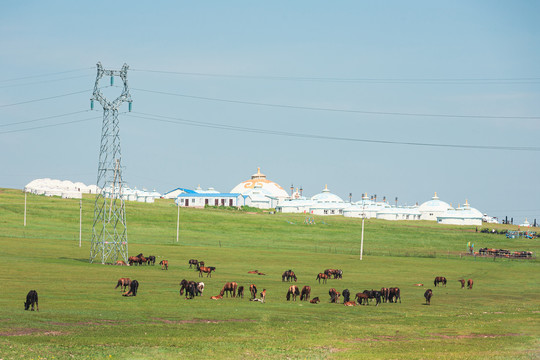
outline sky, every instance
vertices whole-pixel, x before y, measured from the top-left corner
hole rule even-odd
[[[123,177],[128,186],[166,192],[177,187],[213,187],[225,193],[260,170],[288,191],[291,186],[304,188],[304,195],[314,196],[326,186],[345,200],[359,201],[362,193],[398,200],[400,206],[428,201],[434,194],[456,207],[467,199],[471,206],[492,216],[514,218],[514,222],[540,220],[540,46],[540,3],[536,1],[454,1],[450,2],[286,1],[259,2],[247,1],[151,1],[97,1],[92,2],[52,1],[5,2],[0,7],[0,166],[0,188],[22,188],[33,179],[50,178],[96,184],[103,112],[99,104],[89,110],[98,62],[111,71],[129,64],[128,81],[134,108],[130,114],[125,103],[119,114]],[[109,100],[121,94],[119,78],[111,88],[106,79],[98,83]]]

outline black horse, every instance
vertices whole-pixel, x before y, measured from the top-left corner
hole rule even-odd
[[[136,296],[138,290],[139,284],[137,280],[132,280],[130,286],[130,290],[122,295],[125,296]]]
[[[184,279],[180,282],[181,289],[180,287],[180,295],[183,295],[184,291],[186,292],[186,296],[185,294],[186,299],[191,299],[197,296],[201,293],[198,288],[198,283],[193,281],[188,281]]]
[[[27,295],[25,304],[24,302],[25,310],[28,310],[30,307],[31,305],[31,311],[34,311],[34,304],[36,305],[37,309],[37,311],[39,311],[38,300],[38,296],[37,291],[33,290],[30,290],[28,294]]]
[[[426,305],[430,305],[430,300],[433,294],[431,289],[427,289],[425,293],[424,292],[424,296],[426,300]]]
[[[155,260],[156,262],[155,256],[148,256],[147,259],[147,264],[155,265]]]
[[[350,301],[350,291],[348,289],[344,289],[342,293],[343,297],[343,302],[345,303]]]

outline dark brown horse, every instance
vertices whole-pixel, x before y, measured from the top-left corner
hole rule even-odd
[[[326,269],[324,272],[324,274],[328,276],[328,278],[332,277],[332,275],[334,279],[341,279],[342,277],[343,271],[338,269]]]
[[[122,294],[124,296],[136,296],[138,290],[139,284],[137,280],[132,280],[131,282],[129,291]]]
[[[139,264],[140,266],[140,260],[139,258],[134,256],[130,256],[128,259],[128,261],[129,265],[133,266],[135,264]]]
[[[392,302],[397,303],[398,298],[400,303],[401,303],[400,289],[396,287],[392,288],[389,288],[389,300],[392,304]]]
[[[384,287],[379,291],[381,292],[382,302],[387,303],[389,300],[389,289]]]
[[[318,280],[320,285],[321,279],[323,282],[323,284],[327,282],[328,277],[329,276],[323,273],[319,273],[317,276],[316,280]]]
[[[431,289],[428,289],[424,294],[424,296],[426,300],[426,305],[430,305],[430,300],[433,294]]]
[[[446,287],[447,279],[445,277],[439,276],[434,278],[434,285],[435,287],[440,283]]]
[[[467,283],[467,287],[468,289],[472,289],[473,285],[473,281],[472,279],[468,279]]]
[[[330,299],[331,297],[330,302],[333,303],[338,303],[340,295],[341,295],[335,288],[331,288],[329,291]]]
[[[293,280],[293,278],[296,283],[297,279],[297,278],[294,272],[295,271],[290,270],[286,270],[282,275],[282,281],[286,281],[285,280],[288,282]]]
[[[355,296],[355,300],[357,301],[359,305],[363,305],[361,304],[367,305],[368,303],[368,296],[366,294],[362,293],[357,293]]]
[[[287,302],[288,301],[291,299],[291,295],[293,301],[296,301],[296,298],[299,294],[300,296],[300,291],[298,287],[295,285],[291,285],[288,290],[286,297]]]
[[[316,304],[319,302],[320,302],[320,301],[319,297],[315,297],[309,301],[311,302],[309,303]]]
[[[243,298],[244,294],[244,286],[239,286],[238,289],[238,296],[239,298]]]
[[[309,286],[303,286],[303,287],[301,291],[300,301],[307,301],[310,299],[311,287]]]
[[[148,265],[152,264],[150,265],[155,265],[156,258],[154,258],[156,257],[151,255],[150,256],[149,255],[147,259],[147,263]]]
[[[131,279],[129,278],[122,278],[118,279],[115,289],[119,287],[120,287],[120,290],[125,292],[128,286],[130,286],[131,282]]]
[[[257,288],[255,284],[251,284],[250,287],[250,289],[251,299],[255,299],[257,294]]]
[[[211,278],[211,272],[214,271],[215,271],[215,267],[202,267],[198,266],[197,269],[199,272],[199,277],[203,277],[203,273],[207,273],[207,277],[210,276]]]
[[[457,280],[461,283],[461,288],[463,289],[465,286],[465,281],[466,280],[462,279]]]
[[[196,268],[198,265],[198,261],[195,259],[191,259],[188,261],[189,267],[189,268],[193,268],[192,267],[194,264]]]
[[[227,282],[224,286],[220,293],[221,296],[226,295],[228,298],[229,293],[230,293],[232,297],[236,297],[236,293],[238,286],[239,285],[235,282]]]

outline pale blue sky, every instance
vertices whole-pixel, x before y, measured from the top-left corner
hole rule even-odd
[[[133,101],[133,115],[152,114],[186,120],[293,133],[385,141],[508,147],[540,147],[540,5],[539,1],[366,2],[352,1],[195,2],[191,1],[117,2],[25,1],[0,4],[0,150],[2,154],[0,187],[21,188],[32,179],[46,177],[95,183],[101,127],[101,110],[24,123],[30,120],[88,110],[98,60],[108,69],[119,69],[125,61],[130,67],[129,78]],[[312,196],[327,187],[347,201],[350,191],[356,201],[362,192],[395,198],[403,205],[426,201],[437,191],[441,199],[456,205],[468,199],[472,206],[491,215],[514,217],[515,222],[540,218],[538,151],[487,150],[398,145],[283,136],[235,131],[121,116],[121,142],[125,180],[131,185],[165,192],[175,187],[213,187],[226,192],[261,168],[262,172],[288,190],[291,184],[303,187],[306,195]],[[496,116],[505,118],[403,116],[251,105],[153,93],[147,90],[207,98],[303,107],[400,113]],[[94,120],[23,131],[19,130],[90,118]],[[149,72],[145,70],[177,72],[182,74]],[[237,76],[201,76],[200,73]],[[20,103],[55,96],[48,100]],[[56,75],[25,78],[44,74]]]

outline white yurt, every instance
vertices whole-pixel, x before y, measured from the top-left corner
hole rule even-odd
[[[446,213],[448,209],[452,209],[451,205],[445,202],[440,200],[436,192],[435,193],[431,200],[425,202],[418,207],[418,211],[421,213],[421,220],[430,220],[437,221],[437,217]]]

